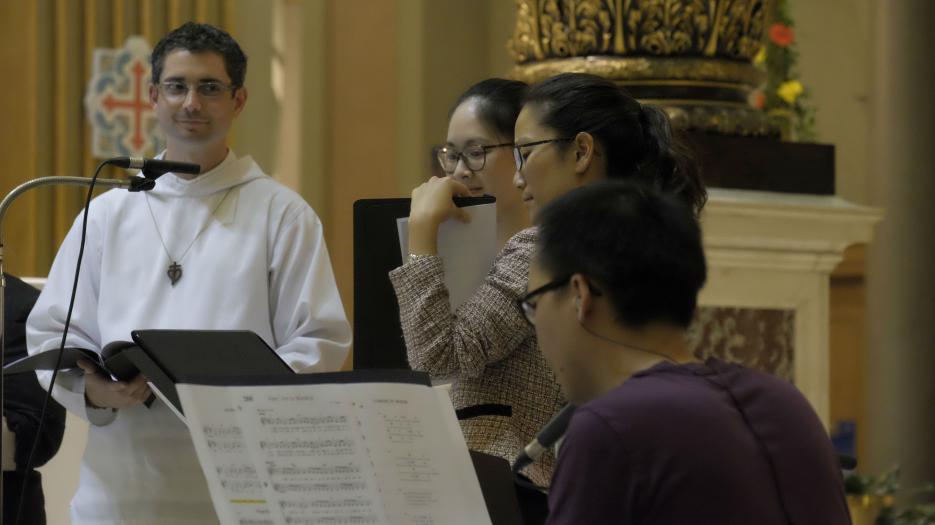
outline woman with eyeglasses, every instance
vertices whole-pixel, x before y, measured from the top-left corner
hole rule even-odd
[[[511,151],[513,146],[513,127],[528,86],[523,82],[494,78],[474,84],[459,98],[449,117],[447,143],[437,151],[436,157],[440,167],[447,177],[431,179],[413,191],[414,219],[419,220],[420,211],[438,214],[437,208],[446,209],[453,191],[459,196],[476,196],[490,195],[496,197],[497,231],[498,248],[502,248],[513,235],[529,226],[529,217],[512,182],[514,164]],[[432,231],[430,222],[423,230]],[[423,234],[424,240],[435,236]]]
[[[706,194],[698,166],[688,148],[673,138],[668,118],[661,109],[639,103],[613,82],[598,76],[578,73],[568,73],[549,78],[531,88],[515,125],[514,161],[515,167],[514,181],[532,217],[547,203],[573,189],[602,179],[629,179],[638,180],[662,191],[674,194],[698,215],[706,200]]]
[[[413,191],[409,228],[409,256],[403,265],[389,273],[400,305],[400,316],[411,368],[430,373],[434,378],[452,378],[451,397],[469,448],[511,461],[564,404],[559,385],[538,349],[534,332],[514,303],[525,291],[535,235],[529,227],[528,214],[512,181],[515,168],[512,152],[514,125],[528,87],[522,82],[489,78],[469,88],[458,100],[450,116],[447,143],[438,153],[439,163],[448,176],[429,180]],[[500,250],[484,282],[471,298],[453,311],[449,305],[441,259],[435,254],[438,226],[461,211],[453,203],[452,196],[477,196],[485,194],[496,196],[497,236]],[[545,495],[519,486],[518,495],[526,523],[542,523],[548,510]],[[550,454],[524,472],[538,486],[549,483],[555,458]]]
[[[516,122],[514,140],[515,183],[533,219],[544,206],[574,189],[608,179],[626,179],[636,181],[673,195],[697,216],[707,199],[698,166],[687,148],[673,139],[668,118],[661,109],[640,104],[612,81],[593,75],[570,73],[549,78],[531,87]],[[515,309],[523,312],[529,325],[533,324],[537,295],[567,285],[557,281],[521,295]],[[597,231],[610,227],[598,221],[582,227]],[[568,369],[556,368],[558,375],[567,377]],[[648,245],[640,248],[651,251],[655,247]]]

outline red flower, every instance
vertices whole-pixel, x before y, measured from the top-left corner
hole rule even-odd
[[[794,33],[792,28],[782,23],[775,23],[770,27],[769,34],[770,40],[776,45],[780,47],[787,47],[793,43],[794,39]]]
[[[754,107],[758,109],[763,109],[765,106],[765,101],[766,97],[764,91],[756,91],[751,94],[750,100],[750,104]]]

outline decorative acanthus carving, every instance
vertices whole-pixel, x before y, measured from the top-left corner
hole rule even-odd
[[[517,24],[510,48],[517,63],[578,56],[601,55],[632,56],[636,55],[718,57],[750,61],[760,48],[765,22],[765,0],[517,0]]]
[[[748,92],[763,81],[765,74],[751,64],[761,47],[770,0],[515,0],[517,9],[516,27],[508,47],[517,64],[513,71],[513,77],[532,82],[563,72],[576,71],[589,72],[610,78],[629,88],[639,99],[664,106],[673,115],[677,109],[682,118],[679,125],[691,124],[692,128],[746,135],[772,134],[760,112],[746,106]],[[717,120],[716,125],[695,124]],[[698,105],[708,106],[698,111]]]

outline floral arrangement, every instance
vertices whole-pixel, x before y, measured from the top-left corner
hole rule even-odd
[[[766,43],[754,58],[754,64],[767,72],[767,81],[765,86],[753,92],[750,101],[751,105],[765,112],[769,120],[781,130],[784,139],[807,141],[815,141],[815,110],[807,104],[808,91],[797,77],[796,65],[798,58],[798,53],[793,25],[789,12],[787,0],[778,0],[774,21],[768,29],[768,38]]]
[[[881,476],[875,477],[850,474],[845,478],[845,491],[850,497],[854,498],[858,508],[852,507],[852,512],[861,508],[874,508],[873,499],[878,500],[880,509],[874,518],[874,525],[935,525],[935,503],[918,503],[910,506],[900,507],[895,504],[895,494],[901,490],[900,469],[898,466]],[[935,493],[935,484],[929,482],[914,490],[910,491],[908,495],[915,496],[930,496]],[[861,520],[854,516],[855,525]]]

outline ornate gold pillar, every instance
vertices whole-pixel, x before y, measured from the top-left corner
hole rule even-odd
[[[509,46],[516,63],[511,76],[529,82],[534,82],[555,74],[571,71],[593,73],[616,81],[641,101],[664,107],[677,128],[741,135],[775,135],[777,130],[771,129],[761,111],[751,108],[747,102],[749,93],[765,80],[765,73],[752,64],[753,58],[761,48],[770,0],[516,0],[517,10],[516,30]]]

